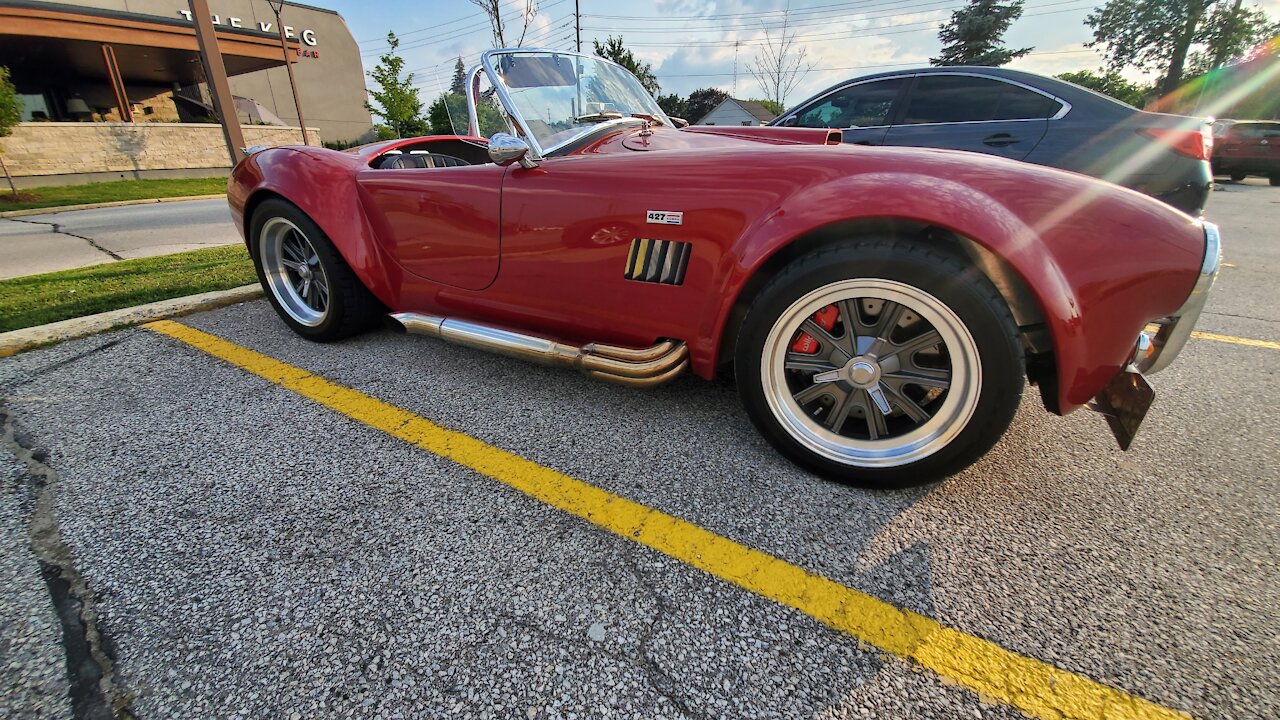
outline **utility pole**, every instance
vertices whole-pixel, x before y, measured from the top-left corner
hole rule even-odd
[[[281,18],[281,14],[284,4],[283,0],[267,0],[274,13],[283,57],[285,64],[302,135],[303,145],[309,145],[306,123],[303,114],[293,71],[292,62],[290,61],[284,28]]]
[[[581,23],[580,0],[575,0],[575,20],[576,42],[576,48],[579,53],[582,51],[581,35]]]
[[[237,164],[243,157],[244,139],[234,105],[224,65],[213,27],[207,0],[188,0],[193,19],[198,45],[214,107],[220,118],[224,136],[232,164]]]
[[[738,63],[738,50],[741,43],[740,41],[735,40],[734,47],[733,91],[733,97],[737,98]]]

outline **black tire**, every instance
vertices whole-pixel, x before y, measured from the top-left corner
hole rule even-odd
[[[1025,385],[1025,363],[1013,318],[1003,298],[981,271],[952,251],[923,241],[902,239],[866,239],[825,247],[795,260],[768,282],[747,311],[734,353],[740,397],[754,425],[770,443],[793,462],[831,480],[879,488],[903,487],[938,480],[962,470],[986,453],[1010,426]],[[835,460],[805,445],[770,406],[768,383],[764,375],[767,347],[776,348],[777,338],[783,338],[783,351],[789,359],[796,334],[788,335],[784,324],[791,312],[830,287],[867,281],[896,287],[907,286],[921,292],[950,310],[968,334],[965,344],[969,364],[980,366],[980,374],[970,372],[964,390],[947,389],[973,410],[966,419],[952,423],[950,439],[930,446],[927,455],[892,466],[856,460]],[[870,404],[858,411],[866,425],[872,425]],[[900,404],[892,408],[900,425],[904,417]],[[780,376],[792,379],[791,370],[778,370]],[[857,392],[843,380],[833,384]]]
[[[264,293],[285,324],[302,337],[319,342],[330,342],[344,339],[374,327],[385,312],[385,308],[367,289],[351,269],[324,232],[301,210],[285,200],[274,198],[262,202],[255,210],[250,225],[249,249]],[[328,286],[328,301],[322,317],[316,324],[304,324],[290,314],[283,305],[281,298],[268,280],[264,264],[263,228],[274,218],[282,218],[297,227],[313,249]]]
[[[1248,176],[1243,173],[1230,173],[1229,176],[1230,180],[1234,182],[1241,182]]]
[[[1271,186],[1280,186],[1280,175],[1273,175],[1269,177],[1269,182]]]

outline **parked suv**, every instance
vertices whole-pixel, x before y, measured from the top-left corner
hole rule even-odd
[[[845,143],[932,147],[981,152],[1092,175],[1144,192],[1196,216],[1203,210],[1212,182],[1209,160],[1213,139],[1210,127],[1204,119],[1141,111],[1104,95],[1070,83],[1030,73],[993,67],[942,67],[888,72],[852,79],[823,91],[775,120],[771,125],[842,128]]]
[[[1280,122],[1268,121],[1245,121],[1226,120],[1215,123],[1213,132],[1216,146],[1212,161],[1214,174],[1230,176],[1231,180],[1239,182],[1249,175],[1260,175],[1268,177],[1272,186],[1280,186]]]

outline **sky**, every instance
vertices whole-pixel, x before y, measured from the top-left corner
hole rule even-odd
[[[625,45],[653,67],[663,93],[687,94],[698,87],[717,87],[743,99],[767,97],[749,70],[767,36],[779,37],[784,17],[811,67],[786,99],[788,107],[842,80],[884,70],[924,65],[940,50],[937,29],[965,0],[635,0],[576,0],[581,13],[583,51],[590,52],[592,40],[622,35]],[[448,87],[455,61],[460,55],[469,69],[494,42],[483,12],[465,0],[309,0],[341,13],[359,44],[366,72],[386,49],[386,33],[392,29],[401,39],[400,53],[427,103]],[[1004,39],[1009,48],[1033,47],[1031,53],[1010,63],[1010,67],[1046,74],[1101,67],[1102,55],[1083,45],[1092,38],[1084,17],[1103,0],[1026,0],[1022,19],[1015,21]],[[523,46],[573,50],[575,43],[575,0],[536,0],[537,9]],[[521,0],[502,0],[508,17],[507,41],[519,36]],[[1259,5],[1274,17],[1280,17],[1280,0],[1246,0],[1245,5]]]

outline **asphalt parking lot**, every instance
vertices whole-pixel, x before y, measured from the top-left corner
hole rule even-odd
[[[0,717],[275,718],[347,717],[904,718],[1137,717],[1271,718],[1280,715],[1280,418],[1271,399],[1280,394],[1279,189],[1252,180],[1215,192],[1207,215],[1223,227],[1226,264],[1198,330],[1174,366],[1152,379],[1158,398],[1132,450],[1122,454],[1094,413],[1049,416],[1029,390],[1012,430],[985,460],[944,483],[892,493],[826,483],[786,463],[754,433],[731,385],[685,378],[653,391],[635,391],[430,340],[381,332],[327,346],[294,337],[263,300],[183,318],[180,325],[121,330],[0,360],[4,493],[0,500]],[[895,644],[900,630],[857,619],[890,606],[919,615],[922,637],[942,627],[963,647],[993,648],[987,656],[930,659]],[[839,607],[819,617],[826,598],[786,588],[797,568],[825,580]],[[749,549],[750,568],[715,566],[726,539]],[[1111,688],[1118,705],[1090,705],[1096,688]],[[628,512],[657,520],[625,533]],[[594,515],[573,504],[608,493]]]

